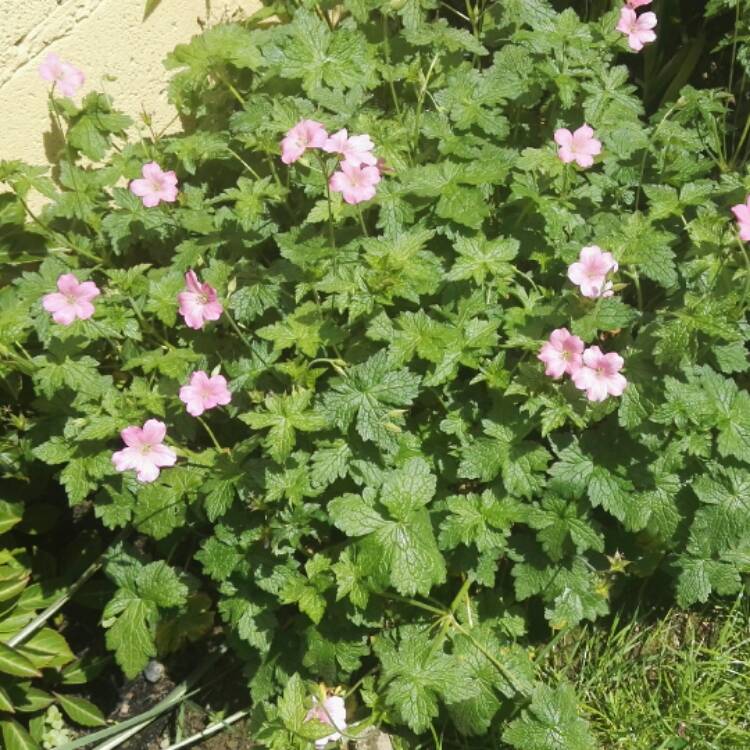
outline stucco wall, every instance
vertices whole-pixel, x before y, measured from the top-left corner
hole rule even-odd
[[[175,115],[166,100],[167,72],[161,63],[168,52],[200,31],[199,22],[213,24],[236,13],[248,13],[259,6],[258,0],[162,0],[154,12],[144,21],[145,0],[0,0],[0,159],[19,159],[39,165],[49,162],[44,147],[43,133],[49,129],[46,95],[48,84],[40,79],[37,68],[46,54],[52,50],[84,71],[88,80],[75,99],[93,89],[104,90],[115,98],[115,106],[136,118],[144,110],[153,115],[156,129],[164,127]]]

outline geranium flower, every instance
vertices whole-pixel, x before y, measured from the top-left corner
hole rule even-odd
[[[41,78],[52,83],[64,96],[71,97],[75,95],[78,90],[85,82],[85,76],[83,72],[71,64],[62,60],[56,53],[49,53],[38,68]]]
[[[747,196],[746,203],[733,206],[731,209],[736,218],[741,241],[750,241],[750,196]]]
[[[57,292],[47,294],[43,297],[42,304],[44,309],[52,314],[53,320],[57,323],[63,325],[71,325],[76,319],[85,320],[91,318],[96,310],[91,301],[99,295],[100,291],[94,282],[90,281],[79,282],[74,274],[68,273],[60,276],[57,281]]]
[[[200,416],[204,411],[214,408],[219,405],[225,405],[231,402],[231,394],[227,387],[227,380],[221,375],[210,376],[204,371],[196,371],[191,376],[189,384],[181,387],[179,393],[179,399],[186,404],[187,410],[192,416]]]
[[[143,427],[129,426],[121,431],[121,437],[127,447],[114,453],[112,457],[112,462],[117,471],[123,472],[132,469],[136,471],[136,477],[138,481],[145,483],[153,482],[158,476],[162,467],[174,466],[177,459],[175,452],[163,443],[166,433],[166,424],[154,418],[146,421]]]
[[[327,139],[323,147],[326,152],[341,154],[344,162],[357,167],[363,165],[375,166],[378,160],[372,152],[374,144],[368,135],[360,135],[348,137],[347,129],[342,129]]]
[[[627,379],[619,372],[624,364],[623,358],[617,353],[603,353],[598,346],[591,346],[583,354],[583,365],[573,373],[572,378],[574,384],[578,389],[586,391],[587,398],[591,401],[600,402],[605,400],[608,395],[621,396],[627,385]]]
[[[572,376],[582,363],[582,354],[584,350],[584,342],[577,336],[571,334],[566,327],[552,331],[547,342],[543,345],[538,355],[538,359],[546,365],[545,374],[556,379],[566,373]]]
[[[168,171],[164,172],[156,162],[150,162],[142,166],[142,178],[131,181],[130,186],[130,191],[137,196],[141,197],[143,205],[148,208],[157,206],[161,202],[175,202],[178,192],[177,177],[174,171]]]
[[[218,301],[217,292],[213,287],[206,283],[201,283],[194,271],[190,270],[185,275],[185,279],[187,290],[178,294],[179,311],[188,326],[196,330],[201,329],[207,321],[216,321],[223,312],[223,305]]]
[[[644,12],[639,17],[631,7],[623,7],[620,12],[620,18],[616,27],[617,30],[627,35],[630,48],[635,51],[640,51],[646,43],[653,42],[656,38],[656,33],[652,30],[657,24],[657,16],[652,12]]]
[[[619,267],[611,253],[602,251],[598,246],[588,246],[582,248],[578,261],[571,264],[568,269],[567,276],[573,283],[578,285],[583,296],[592,298],[613,296],[612,283],[607,281],[606,277],[608,273],[617,271]]]
[[[283,164],[290,164],[298,160],[308,148],[322,148],[326,142],[328,135],[323,125],[315,120],[302,120],[289,130],[281,142],[282,160]]]
[[[565,128],[556,129],[554,136],[555,142],[559,145],[558,156],[563,162],[568,163],[575,161],[580,167],[585,168],[593,165],[595,156],[601,153],[602,143],[594,137],[594,130],[589,126],[584,124],[573,132]]]
[[[340,165],[340,171],[334,172],[329,181],[329,186],[332,191],[342,193],[345,201],[350,204],[356,204],[371,199],[376,193],[376,186],[381,179],[379,170],[373,166],[354,166],[344,161]]]
[[[318,703],[317,699],[313,696],[313,706],[308,712],[304,721],[316,720],[322,723],[330,725],[337,730],[346,730],[347,726],[346,719],[346,709],[343,697],[333,695],[326,698],[322,704]],[[339,740],[342,736],[340,731],[335,731],[328,735],[315,741],[316,748],[321,749],[325,747],[328,742],[333,742]]]

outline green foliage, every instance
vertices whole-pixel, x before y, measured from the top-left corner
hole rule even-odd
[[[91,595],[106,647],[127,677],[212,633],[225,639],[243,668],[253,707],[253,740],[272,748],[308,748],[331,728],[306,716],[325,696],[347,694],[350,736],[374,723],[387,729],[401,748],[500,741],[520,750],[586,750],[595,746],[569,684],[547,679],[532,656],[532,640],[603,617],[627,584],[654,575],[681,607],[740,592],[750,569],[750,408],[747,353],[750,264],[729,213],[750,187],[740,157],[746,135],[722,134],[745,99],[725,90],[676,85],[658,108],[650,63],[643,79],[623,64],[624,38],[614,30],[617,14],[586,2],[585,16],[546,0],[472,3],[460,10],[428,0],[348,2],[341,5],[275,2],[245,20],[215,24],[168,55],[169,97],[181,115],[182,132],[129,138],[129,121],[103,93],[49,101],[64,144],[52,177],[17,161],[0,168],[0,374],[0,532],[12,540],[0,555],[0,717],[5,745],[27,749],[41,742],[41,724],[18,716],[54,707],[83,727],[102,723],[95,705],[66,688],[84,683],[88,672],[50,622],[18,646],[6,644],[49,603],[36,580],[55,565],[34,541],[59,523],[61,537],[81,523],[96,538],[126,537],[108,548],[101,587]],[[372,138],[383,175],[373,199],[354,206],[326,187],[336,157],[311,149],[289,166],[280,161],[279,141],[303,118]],[[552,330],[562,328],[624,359],[628,385],[622,396],[591,403],[569,380],[548,378],[536,356]],[[123,427],[162,420],[177,463],[145,485],[111,463]],[[56,325],[40,303],[65,272],[99,285],[94,317]],[[618,264],[611,297],[585,298],[567,279],[568,266],[592,243],[612,253]],[[215,288],[224,313],[200,330],[185,326],[178,299],[189,269]],[[179,392],[198,369],[228,378],[232,402],[193,418]],[[177,173],[177,201],[148,208],[124,186],[151,160]],[[561,162],[556,153],[555,129],[592,125],[603,150],[589,170]],[[37,214],[28,209],[34,192],[47,198]],[[75,579],[56,569],[63,588]]]

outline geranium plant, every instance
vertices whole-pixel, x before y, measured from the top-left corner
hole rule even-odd
[[[546,683],[528,646],[533,638],[603,616],[629,581],[657,577],[683,607],[740,590],[750,562],[750,398],[746,392],[750,264],[745,246],[748,181],[715,133],[730,104],[719,92],[688,87],[647,118],[629,61],[655,38],[656,17],[635,0],[587,22],[542,0],[470,4],[468,13],[429,1],[346,2],[274,4],[242,22],[216,25],[169,55],[169,97],[183,119],[179,134],[158,133],[146,117],[141,138],[128,138],[130,123],[102,93],[74,91],[82,81],[52,59],[43,76],[53,84],[49,106],[65,137],[54,182],[40,169],[5,161],[0,176],[13,193],[2,196],[0,368],[20,474],[35,472],[34,492],[62,486],[69,504],[126,537],[111,548],[104,571],[116,589],[100,618],[108,646],[127,677],[208,633],[214,616],[242,669],[253,708],[253,740],[274,748],[325,746],[377,724],[401,747],[418,747],[419,735],[484,736],[522,750],[594,747],[570,686]],[[185,616],[200,596],[211,612],[188,630]],[[39,212],[28,201],[32,190],[48,199]]]

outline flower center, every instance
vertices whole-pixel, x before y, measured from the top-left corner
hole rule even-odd
[[[140,452],[144,455],[146,455],[151,452],[153,446],[152,445],[148,443],[143,443],[140,448]]]

